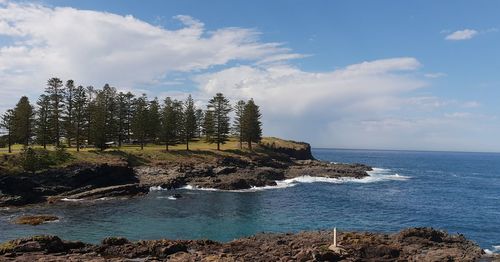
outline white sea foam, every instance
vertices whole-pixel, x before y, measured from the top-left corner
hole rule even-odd
[[[488,255],[492,255],[500,253],[500,245],[496,245],[492,246],[493,250],[488,249],[484,249],[484,252]]]
[[[172,200],[177,200],[177,198],[173,196],[169,196],[168,198],[167,196],[167,199]]]
[[[61,201],[72,202],[77,202],[84,201],[84,199],[78,199],[66,198],[62,198]]]
[[[411,178],[407,176],[403,176],[396,173],[392,173],[390,169],[373,168],[373,170],[367,172],[369,176],[360,179],[347,177],[337,178],[320,177],[310,176],[301,176],[290,179],[283,180],[277,181],[275,186],[254,187],[248,189],[236,190],[223,190],[212,188],[204,188],[191,185],[186,185],[180,189],[192,190],[209,191],[234,192],[253,192],[274,189],[289,188],[301,183],[331,183],[335,184],[350,183],[370,183],[388,181],[405,181]]]
[[[153,186],[149,188],[149,191],[166,191],[169,189],[165,189],[160,186]]]

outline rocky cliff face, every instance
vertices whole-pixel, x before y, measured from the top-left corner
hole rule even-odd
[[[281,153],[298,160],[313,160],[314,158],[312,154],[310,144],[303,142],[299,142],[288,140],[284,140],[276,138],[271,137],[269,138],[264,138],[260,144],[262,146],[265,148],[278,153]]]
[[[125,166],[93,165],[76,165],[65,168],[48,170],[37,174],[26,173],[15,175],[0,175],[0,206],[22,205],[47,201],[46,200],[48,196],[58,195],[79,190],[92,190],[98,188],[104,188],[112,186],[139,183],[132,168]]]
[[[124,238],[114,237],[104,239],[100,245],[92,245],[79,242],[64,241],[54,236],[42,236],[20,239],[0,244],[0,261],[160,261],[464,261],[475,261],[481,258],[484,254],[481,248],[461,235],[452,235],[430,228],[411,228],[391,235],[372,233],[348,232],[338,234],[338,247],[333,247],[333,231],[302,232],[297,234],[261,234],[224,243],[207,240],[157,240],[132,242]]]

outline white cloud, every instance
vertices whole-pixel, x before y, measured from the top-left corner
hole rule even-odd
[[[475,30],[471,29],[462,29],[464,30],[459,30],[452,33],[446,36],[445,39],[448,40],[456,41],[463,40],[467,40],[472,38],[478,34],[479,32]]]
[[[446,73],[438,72],[436,73],[428,73],[424,74],[425,77],[430,78],[439,78],[447,76],[447,74]]]
[[[322,110],[342,104],[342,108],[348,108],[352,110],[375,107],[384,108],[392,107],[386,100],[400,93],[410,91],[423,86],[424,82],[414,78],[410,75],[402,72],[415,70],[421,65],[416,59],[404,57],[402,58],[384,59],[351,65],[334,71],[321,73],[307,72],[289,65],[274,65],[267,67],[237,66],[214,73],[203,75],[196,78],[204,93],[210,94],[221,92],[235,98],[254,98],[265,107],[266,112],[276,114],[285,114],[302,115],[308,112]]]
[[[223,28],[212,31],[206,31],[203,23],[189,16],[181,15],[175,17],[184,25],[179,29],[171,30],[152,25],[130,16],[123,16],[104,12],[81,10],[70,8],[51,8],[34,4],[18,4],[10,2],[0,7],[0,34],[12,40],[9,44],[0,47],[0,96],[9,98],[15,93],[33,93],[42,91],[46,80],[54,75],[66,79],[71,78],[81,83],[100,86],[107,82],[126,89],[155,82],[159,83],[169,72],[192,72],[206,69],[233,61],[280,61],[300,57],[278,43],[264,43],[259,40],[259,32],[253,29],[237,28]]]

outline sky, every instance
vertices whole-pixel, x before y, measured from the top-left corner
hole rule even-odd
[[[260,1],[194,1],[64,0],[22,1],[0,0],[0,112],[13,107],[21,95],[27,95],[34,103],[50,77],[75,80],[78,85],[102,87],[106,82],[120,90],[162,98],[169,96],[182,99],[191,93],[200,107],[217,92],[222,92],[233,101],[252,98],[262,107],[264,135],[310,142],[315,147],[367,149],[390,149],[500,152],[500,28],[500,1],[355,1],[306,1],[292,0]]]

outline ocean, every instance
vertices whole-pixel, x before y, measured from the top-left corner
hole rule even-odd
[[[409,151],[314,149],[313,154],[317,159],[334,162],[363,163],[374,167],[370,177],[359,180],[305,177],[279,182],[277,186],[233,192],[194,189],[190,187],[174,190],[153,190],[148,196],[130,199],[108,199],[89,202],[71,202],[49,206],[0,210],[0,241],[38,234],[55,234],[64,239],[96,243],[108,236],[123,236],[132,240],[168,238],[173,239],[207,239],[227,241],[261,232],[295,232],[303,230],[337,229],[341,231],[357,230],[393,233],[408,227],[427,226],[446,230],[451,233],[461,233],[488,251],[500,253],[500,154],[494,153],[431,152]],[[55,214],[60,217],[59,221],[35,227],[13,224],[9,221],[20,214]],[[170,197],[177,192],[183,197],[176,199]]]

